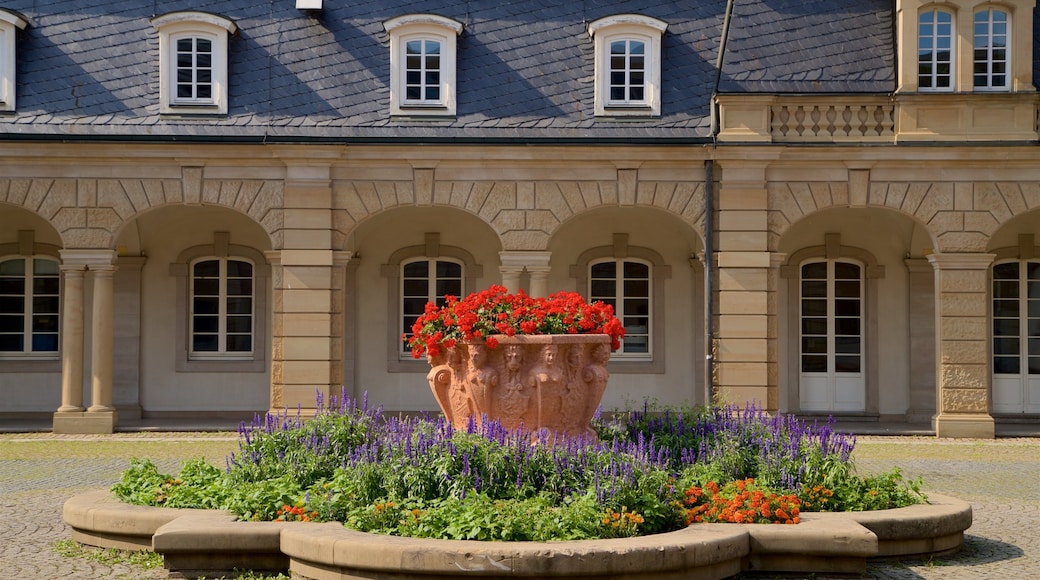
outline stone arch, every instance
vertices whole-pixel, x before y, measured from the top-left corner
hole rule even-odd
[[[158,209],[182,205],[225,208],[245,216],[260,226],[269,235],[271,247],[280,247],[282,226],[284,182],[280,180],[206,180],[197,182],[198,188],[192,186],[191,168],[185,168],[185,178],[178,180],[150,179],[81,180],[81,186],[89,186],[89,181],[96,181],[98,209],[87,210],[98,215],[95,221],[101,228],[109,232],[110,240],[109,247],[122,235],[125,228],[141,216]],[[201,181],[201,167],[198,177]]]
[[[921,226],[931,240],[930,250],[939,251],[940,246],[935,227],[943,220],[935,217],[943,206],[932,197],[948,197],[951,210],[953,203],[953,184],[937,183],[867,183],[868,175],[859,176],[859,170],[851,170],[849,182],[832,181],[828,182],[770,182],[767,187],[769,202],[768,229],[770,251],[779,251],[781,238],[795,224],[822,211],[845,208],[850,209],[882,209],[902,214]]]
[[[478,217],[492,228],[501,240],[504,250],[543,250],[560,227],[575,216],[606,207],[636,207],[657,209],[679,217],[703,237],[704,227],[704,183],[688,181],[637,180],[636,170],[618,170],[618,179],[573,181],[550,180],[452,181],[433,181],[433,170],[415,170],[415,180],[336,182],[333,186],[334,228],[340,232],[348,232],[371,216],[394,208],[405,207],[451,207]],[[337,236],[341,243],[345,243],[344,236]]]

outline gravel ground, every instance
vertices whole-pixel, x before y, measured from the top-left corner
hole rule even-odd
[[[938,440],[931,437],[860,437],[854,457],[858,469],[865,474],[899,467],[907,477],[924,477],[926,490],[958,497],[973,503],[974,525],[967,531],[964,548],[953,556],[926,561],[871,563],[864,578],[885,579],[1025,579],[1040,576],[1040,455],[1040,437],[987,440]],[[54,552],[54,544],[71,536],[61,519],[61,505],[68,498],[82,491],[108,487],[118,479],[130,456],[149,457],[163,470],[176,471],[183,460],[200,454],[215,461],[236,447],[235,433],[137,433],[100,436],[33,434],[0,434],[0,503],[5,517],[0,518],[0,577],[22,580],[167,578],[165,570],[147,570],[60,556]]]

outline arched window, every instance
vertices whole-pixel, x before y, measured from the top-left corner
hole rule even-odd
[[[918,25],[918,86],[920,91],[952,91],[955,85],[954,80],[955,50],[954,17],[950,12],[935,8],[922,11],[919,16]]]
[[[249,261],[241,258],[207,257],[191,262],[190,358],[197,360],[218,359],[251,359],[255,343],[254,334],[254,265]]]
[[[0,259],[0,357],[9,358],[56,357],[59,347],[60,273],[57,260],[40,256],[9,256]]]
[[[992,274],[992,301],[993,409],[995,413],[1040,413],[1040,261],[1030,260],[1011,260],[994,264]]]
[[[1010,69],[1010,25],[1008,12],[997,9],[984,9],[976,12],[974,16],[973,45],[973,85],[976,90],[989,90],[1000,91],[1009,89]]]
[[[653,356],[653,265],[645,260],[631,259],[604,259],[592,262],[589,267],[589,282],[588,297],[590,301],[601,301],[612,306],[617,316],[625,328],[625,335],[621,341],[621,346],[613,356],[623,359],[651,360]]]
[[[412,326],[423,313],[427,302],[433,302],[440,306],[444,306],[446,294],[461,298],[463,293],[464,273],[464,264],[459,260],[442,257],[423,257],[406,261],[401,264],[401,292],[400,296],[402,333],[409,338],[412,334]],[[408,344],[402,340],[401,356],[411,358],[411,350]]]

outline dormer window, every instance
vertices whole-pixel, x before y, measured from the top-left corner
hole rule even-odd
[[[1009,89],[1009,20],[1008,13],[997,9],[983,9],[976,12],[974,17],[973,46],[974,56],[973,85],[976,90],[993,90],[1000,91]]]
[[[16,83],[16,33],[27,26],[28,22],[23,16],[13,11],[0,8],[0,111],[15,111]]]
[[[151,19],[159,34],[160,76],[160,112],[170,114],[228,114],[228,65],[228,36],[237,32],[237,26],[233,21],[218,15],[200,12],[173,12]]]
[[[595,115],[600,116],[660,116],[661,38],[668,24],[653,18],[631,14],[606,17],[590,23],[588,31],[594,41],[595,57]]]
[[[439,16],[426,14],[404,15],[387,21],[383,24],[390,36],[391,93],[390,104],[392,115],[436,115],[453,116],[456,112],[455,90],[457,37],[464,30],[461,22]]]

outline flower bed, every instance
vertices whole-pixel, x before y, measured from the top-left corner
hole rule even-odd
[[[491,540],[550,540],[625,537],[673,531],[697,521],[796,523],[803,512],[885,509],[922,501],[917,482],[903,482],[897,470],[871,478],[854,475],[849,458],[855,439],[833,432],[830,426],[810,426],[789,417],[770,417],[756,409],[673,410],[655,414],[645,410],[601,418],[596,423],[599,442],[570,437],[553,446],[535,444],[524,434],[507,431],[493,421],[458,431],[442,419],[385,417],[377,410],[344,398],[330,401],[312,420],[269,416],[241,429],[241,448],[222,471],[200,460],[187,463],[177,476],[159,473],[151,462],[135,460],[112,491],[123,501],[144,505],[230,510],[241,519],[339,521],[356,530],[413,537]]]

